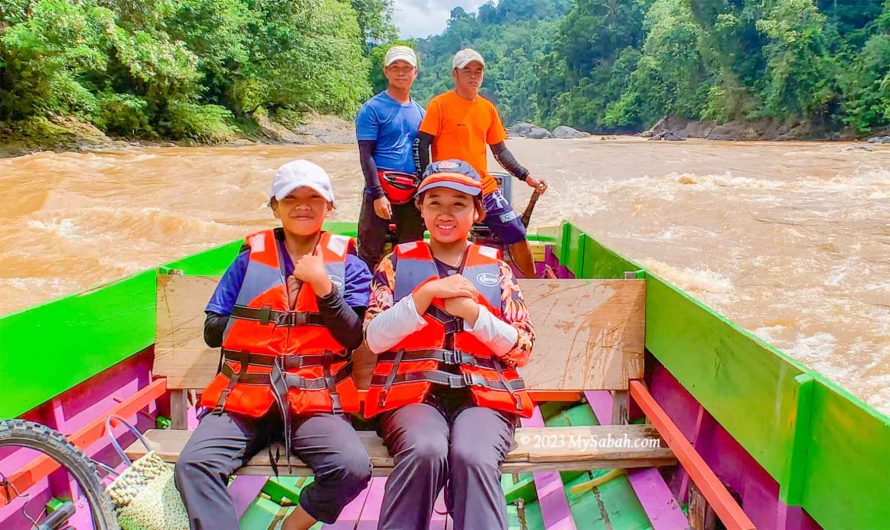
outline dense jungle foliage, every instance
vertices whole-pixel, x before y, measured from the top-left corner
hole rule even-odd
[[[528,119],[546,126],[565,124],[591,131],[639,131],[666,115],[720,122],[735,120],[807,120],[828,129],[864,132],[890,126],[890,0],[502,0],[482,5],[475,14],[455,7],[442,34],[414,42],[422,61],[414,96],[422,102],[451,87],[450,60],[454,52],[467,45],[480,51],[488,61],[485,93],[497,102],[507,123]],[[114,136],[224,141],[262,115],[290,125],[309,111],[351,117],[365,98],[384,85],[380,65],[385,48],[396,39],[391,0],[4,0],[0,6],[0,122],[40,124],[50,117],[72,116]]]
[[[471,45],[488,59],[487,95],[498,101],[506,121],[533,120],[550,127],[561,123],[591,131],[625,130],[635,131],[648,127],[665,115],[720,122],[735,120],[807,120],[833,130],[848,127],[861,132],[890,125],[890,0],[501,0],[497,5],[485,4],[474,15],[454,8],[445,33],[418,42],[424,64],[416,88],[420,101],[449,86],[447,58],[458,48]]]

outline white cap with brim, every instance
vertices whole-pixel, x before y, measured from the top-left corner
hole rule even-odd
[[[384,59],[384,66],[387,67],[399,60],[404,61],[416,68],[417,66],[417,58],[414,50],[406,46],[392,46],[387,52]]]
[[[472,62],[479,62],[484,68],[485,64],[483,57],[478,52],[469,48],[461,50],[454,55],[453,62],[453,68],[462,69]]]
[[[302,187],[310,188],[317,192],[329,202],[333,203],[334,199],[330,177],[320,166],[306,160],[295,160],[280,167],[275,175],[270,194],[270,198],[274,198],[279,201],[283,200],[287,195],[297,188]]]

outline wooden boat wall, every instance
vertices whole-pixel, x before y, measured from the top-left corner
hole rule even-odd
[[[824,377],[772,347],[640,265],[613,252],[570,223],[537,235],[541,247],[540,262],[552,267],[560,278],[623,278],[627,270],[646,280],[645,335],[646,387],[657,404],[733,496],[757,528],[887,528],[890,521],[890,420]],[[238,241],[121,280],[0,318],[0,418],[19,417],[43,423],[63,433],[98,461],[116,462],[102,431],[101,419],[112,409],[130,418],[143,430],[165,425],[172,405],[163,379],[152,378],[158,275],[175,268],[191,275],[220,275],[240,248]],[[503,485],[513,528],[686,528],[687,512],[702,509],[695,469],[673,468],[631,470],[609,476],[607,471],[504,475]],[[0,451],[0,470],[10,483],[30,485],[27,495],[0,497],[0,528],[30,528],[22,507],[33,516],[55,498],[71,497],[71,486],[31,451]],[[266,528],[280,518],[282,506],[294,501],[308,478],[237,477],[230,488],[246,528]],[[577,403],[541,403],[541,420],[550,425],[580,425],[607,422],[612,397],[605,391],[590,391]],[[330,528],[373,528],[383,483],[378,482]],[[329,229],[348,234],[355,231],[351,223],[331,223]],[[447,517],[436,514],[431,528],[447,528]],[[128,444],[133,437],[121,434],[120,439]],[[642,416],[633,407],[630,416]]]

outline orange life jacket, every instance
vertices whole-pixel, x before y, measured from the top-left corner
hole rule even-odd
[[[408,336],[389,351],[379,355],[364,404],[364,415],[369,417],[410,404],[421,403],[430,391],[433,384],[439,384],[453,388],[469,388],[476,404],[528,417],[532,414],[533,404],[521,378],[516,370],[507,368],[487,346],[470,333],[463,330],[463,319],[447,314],[441,300],[435,300],[423,317],[428,324],[419,331]],[[469,245],[461,274],[473,283],[478,292],[477,302],[485,306],[495,317],[501,318],[501,296],[498,251],[489,247]],[[440,278],[428,244],[422,242],[399,244],[394,252],[397,259],[395,272],[394,303],[411,294],[417,288],[428,281]],[[459,373],[443,370],[443,365],[459,366]]]
[[[254,417],[263,416],[276,401],[286,421],[288,408],[296,414],[339,411],[356,412],[360,407],[357,390],[352,379],[347,357],[349,353],[331,334],[319,314],[315,294],[309,284],[302,284],[294,308],[290,309],[283,261],[275,231],[269,230],[248,236],[249,260],[245,276],[223,338],[221,370],[203,393],[201,405],[219,411],[226,410]],[[354,243],[351,238],[323,232],[314,253],[323,257],[325,269],[333,284],[342,291],[344,285],[346,256]]]

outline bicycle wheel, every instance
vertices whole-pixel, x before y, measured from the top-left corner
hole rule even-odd
[[[41,424],[19,419],[0,421],[0,447],[24,447],[40,451],[53,459],[70,473],[76,481],[89,505],[94,528],[98,530],[119,530],[112,503],[101,482],[94,462],[57,431]]]

